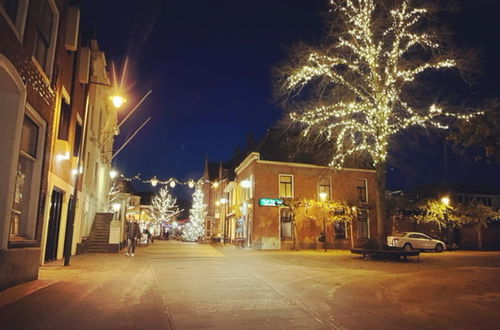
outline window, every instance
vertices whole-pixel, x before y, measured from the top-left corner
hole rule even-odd
[[[51,6],[52,0],[46,0],[41,3],[38,15],[38,21],[36,27],[36,31],[34,47],[34,56],[47,76],[51,76],[52,63],[55,40],[55,36],[57,21],[57,17],[55,5]]]
[[[279,197],[284,198],[293,198],[293,179],[292,175],[279,175]]]
[[[318,199],[320,195],[321,196],[322,193],[326,194],[326,200],[330,200],[331,198],[331,194],[330,179],[328,178],[323,178],[322,180],[321,178],[318,184]]]
[[[366,239],[370,238],[369,231],[369,223],[368,210],[364,209],[359,209],[358,214],[358,238],[362,239]]]
[[[20,42],[22,42],[22,37],[24,33],[24,27],[26,19],[28,4],[28,0],[0,0],[0,13],[5,16],[8,23],[14,30]]]
[[[74,146],[73,151],[73,155],[74,157],[78,157],[80,152],[81,143],[82,135],[82,125],[81,125],[78,123],[77,123],[75,131]]]
[[[289,208],[280,208],[280,213],[281,233],[281,237],[284,238],[291,238],[292,236],[292,216],[291,212]]]
[[[367,183],[366,179],[357,179],[357,183],[356,188],[359,202],[365,203],[368,201],[367,190]]]
[[[344,221],[336,221],[333,223],[334,229],[334,238],[337,239],[347,239],[347,231],[346,233],[347,223]]]
[[[29,117],[25,116],[23,123],[21,142],[21,150],[31,157],[36,158],[38,135],[39,128]]]
[[[69,137],[69,131],[71,119],[71,107],[66,101],[63,97],[60,112],[59,120],[58,139],[67,141]]]
[[[16,21],[18,11],[19,7],[19,0],[0,0],[0,5],[4,10],[7,15],[11,20],[11,21],[15,23]]]
[[[34,225],[31,226],[35,221],[38,204],[39,180],[42,156],[38,149],[42,143],[43,135],[39,125],[29,116],[25,115],[22,126],[20,150],[19,155],[12,208],[12,213],[10,223],[10,238],[25,238],[34,239]]]

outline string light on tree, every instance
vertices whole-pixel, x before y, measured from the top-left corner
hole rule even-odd
[[[300,66],[292,69],[285,69],[284,94],[291,98],[304,91],[304,87],[314,83],[319,85],[320,95],[289,115],[292,121],[304,127],[303,134],[318,133],[334,143],[330,166],[341,167],[349,157],[363,153],[369,155],[377,171],[378,192],[377,215],[379,219],[384,219],[385,202],[384,198],[386,165],[390,141],[396,135],[412,126],[431,127],[447,130],[450,118],[468,120],[477,114],[462,114],[446,111],[438,104],[423,104],[407,93],[407,86],[416,87],[415,80],[425,71],[455,68],[457,63],[454,58],[447,58],[433,34],[422,29],[424,19],[429,14],[427,8],[415,8],[411,0],[396,1],[393,9],[378,5],[376,0],[331,0],[332,10],[336,12],[333,19],[340,24],[340,31],[330,36],[335,42],[321,49],[306,51]],[[379,237],[383,235],[383,222],[378,220]]]
[[[162,187],[152,200],[152,215],[156,222],[171,221],[173,216],[179,212],[176,202],[178,201],[171,195],[166,187]]]
[[[203,193],[199,184],[197,184],[193,196],[193,200],[192,207],[190,211],[190,222],[184,227],[183,232],[183,238],[188,241],[196,241],[204,235],[206,209],[206,205],[203,201]]]

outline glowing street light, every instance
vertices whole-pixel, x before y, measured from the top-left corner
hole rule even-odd
[[[325,192],[320,192],[319,195],[321,201],[325,201],[327,197],[327,193]]]
[[[445,196],[441,198],[441,202],[446,206],[449,206],[450,202],[450,198],[447,196]]]
[[[118,173],[116,170],[112,169],[109,173],[111,179],[115,179],[117,177]]]
[[[113,202],[112,207],[115,212],[118,212],[120,210],[121,206],[121,204],[119,203],[114,203]]]
[[[174,188],[176,186],[176,182],[172,180],[172,182],[171,180],[169,184],[171,188]]]
[[[219,182],[215,181],[215,183],[214,181],[212,185],[215,189],[216,188],[219,186]]]
[[[157,185],[159,181],[156,177],[155,175],[150,181],[150,182],[153,187],[157,187],[155,186]]]
[[[191,179],[188,183],[189,188],[194,188],[194,184],[195,185],[193,181]]]
[[[127,102],[126,98],[120,95],[112,95],[114,96],[110,96],[109,98],[113,104],[113,106],[117,109],[119,109],[123,104]]]

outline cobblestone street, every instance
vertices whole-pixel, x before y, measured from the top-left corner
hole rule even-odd
[[[58,263],[51,263],[41,268],[40,279],[0,292],[0,317],[3,329],[284,329],[369,329],[373,328],[398,329],[435,329],[442,328],[465,329],[494,329],[499,324],[500,290],[497,280],[500,274],[500,252],[474,252],[430,253],[422,255],[421,262],[365,261],[345,251],[324,252],[320,251],[249,251],[228,246],[224,248],[188,243],[156,241],[152,246],[139,248],[134,259],[122,254],[86,254],[73,257],[71,266],[63,267]]]

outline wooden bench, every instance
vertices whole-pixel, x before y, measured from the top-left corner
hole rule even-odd
[[[351,253],[363,255],[363,257],[365,260],[369,257],[390,258],[394,258],[401,259],[401,257],[404,261],[408,261],[408,257],[416,256],[420,262],[420,251],[416,250],[407,251],[405,250],[382,250],[364,249],[358,248],[356,249],[350,249]]]

